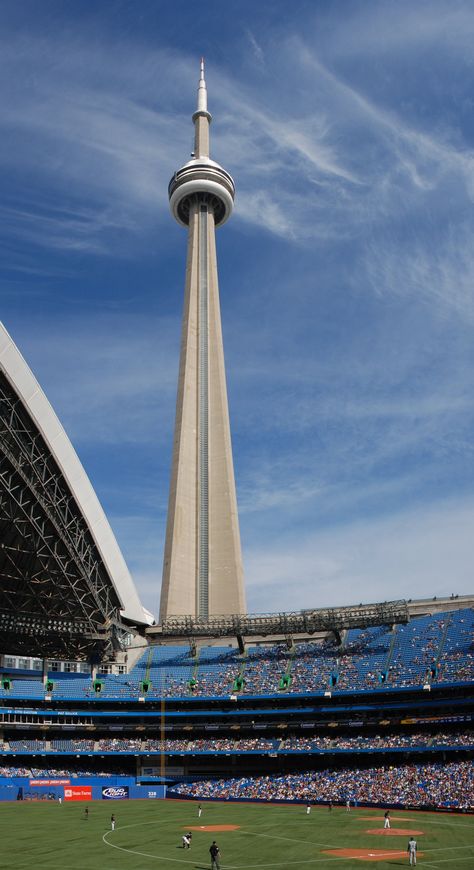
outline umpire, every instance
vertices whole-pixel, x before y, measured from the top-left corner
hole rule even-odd
[[[209,852],[211,856],[211,870],[219,870],[220,866],[219,861],[220,855],[220,851],[215,840],[210,847]]]

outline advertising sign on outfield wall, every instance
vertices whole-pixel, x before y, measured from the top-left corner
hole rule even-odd
[[[64,788],[64,797],[66,801],[92,800],[92,786],[71,786]]]
[[[111,800],[120,800],[129,798],[129,786],[110,786],[108,787],[102,787],[102,799]]]
[[[29,783],[30,787],[35,786],[47,786],[70,785],[70,779],[38,779],[36,780],[30,780]]]
[[[164,786],[160,784],[157,786],[148,786],[132,785],[129,789],[129,798],[132,799],[152,799],[151,800],[164,798],[166,791]]]

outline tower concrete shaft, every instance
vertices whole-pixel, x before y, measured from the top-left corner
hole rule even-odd
[[[209,157],[209,128],[211,117],[207,109],[207,94],[202,61],[197,107],[193,117],[195,128],[195,149],[192,159],[173,176],[169,186],[170,208],[177,221],[188,228],[188,242],[181,350],[173,454],[160,609],[160,622],[172,615],[188,615],[204,619],[215,615],[245,612],[243,573],[230,432],[220,311],[215,240],[215,227],[225,222],[233,210],[234,186],[231,176]]]

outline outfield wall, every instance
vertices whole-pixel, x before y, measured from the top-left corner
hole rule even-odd
[[[66,776],[63,778],[51,778],[33,779],[25,777],[0,778],[0,801],[21,801],[56,800],[60,799],[66,803],[70,802],[95,800],[162,799],[166,797],[166,785],[137,785],[134,777],[79,777],[71,779]]]

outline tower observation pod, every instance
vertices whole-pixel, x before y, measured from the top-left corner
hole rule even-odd
[[[246,612],[241,550],[233,465],[220,312],[215,237],[215,228],[225,223],[232,213],[235,189],[232,177],[209,156],[209,132],[211,116],[208,111],[204,64],[201,60],[196,110],[193,115],[195,133],[193,158],[174,174],[169,185],[170,211],[181,226],[188,227],[188,245],[178,390],[160,608],[160,622],[172,616],[186,615],[205,620],[212,616]]]

